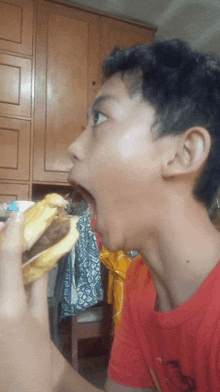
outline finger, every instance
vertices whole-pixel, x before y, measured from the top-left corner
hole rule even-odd
[[[34,282],[30,288],[30,303],[31,313],[40,324],[44,325],[48,324],[49,320],[48,309],[48,304],[47,300],[48,294],[48,287],[49,273],[48,273],[46,274],[45,274],[35,282]]]
[[[24,219],[24,214],[20,213],[16,213],[12,218],[8,219],[4,227],[1,227],[1,233],[3,233],[3,237],[2,241],[0,245],[0,290],[1,298],[12,298],[12,296],[16,296],[16,302],[22,301],[26,301],[26,299],[23,284],[21,265],[22,251],[22,235]]]
[[[5,225],[5,223],[4,222],[0,222],[0,233],[3,232]]]
[[[0,222],[0,244],[1,244],[3,237],[5,229],[6,224],[4,222]]]

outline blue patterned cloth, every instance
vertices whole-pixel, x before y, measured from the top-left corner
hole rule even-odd
[[[77,309],[85,309],[95,305],[103,299],[103,291],[101,279],[99,253],[95,233],[91,231],[89,208],[79,218],[77,226],[80,235],[75,247],[70,251],[68,258],[68,265],[64,280],[64,284],[63,299],[61,303],[61,319],[70,316],[74,316]]]

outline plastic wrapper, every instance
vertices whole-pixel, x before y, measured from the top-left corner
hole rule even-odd
[[[127,270],[131,262],[131,258],[126,255],[123,251],[115,252],[117,253],[112,253],[108,251],[102,246],[99,257],[100,259],[109,271],[108,281],[107,300],[108,304],[113,304],[113,311],[114,331],[116,331],[120,320],[123,302],[123,298],[124,280],[126,276]]]

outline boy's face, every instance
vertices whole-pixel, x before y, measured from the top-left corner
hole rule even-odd
[[[146,234],[158,215],[158,204],[162,199],[162,186],[160,170],[161,164],[160,160],[165,147],[163,139],[153,141],[151,127],[154,120],[154,110],[142,100],[141,95],[130,96],[125,84],[117,74],[103,84],[92,107],[89,111],[87,128],[75,142],[70,146],[68,152],[74,164],[67,180],[74,186],[79,185],[92,195],[91,200],[85,195],[93,215],[97,221],[96,231],[100,234],[102,243],[110,251],[140,249]]]

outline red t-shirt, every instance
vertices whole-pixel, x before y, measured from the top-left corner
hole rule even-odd
[[[131,262],[126,278],[124,290],[124,300],[121,320],[114,340],[108,372],[109,377],[117,383],[134,388],[149,388],[155,385],[155,378],[163,392],[179,392],[183,391],[212,392],[220,391],[220,261],[217,265],[192,297],[179,307],[168,312],[155,312],[156,296],[156,291],[148,269],[139,256]]]

